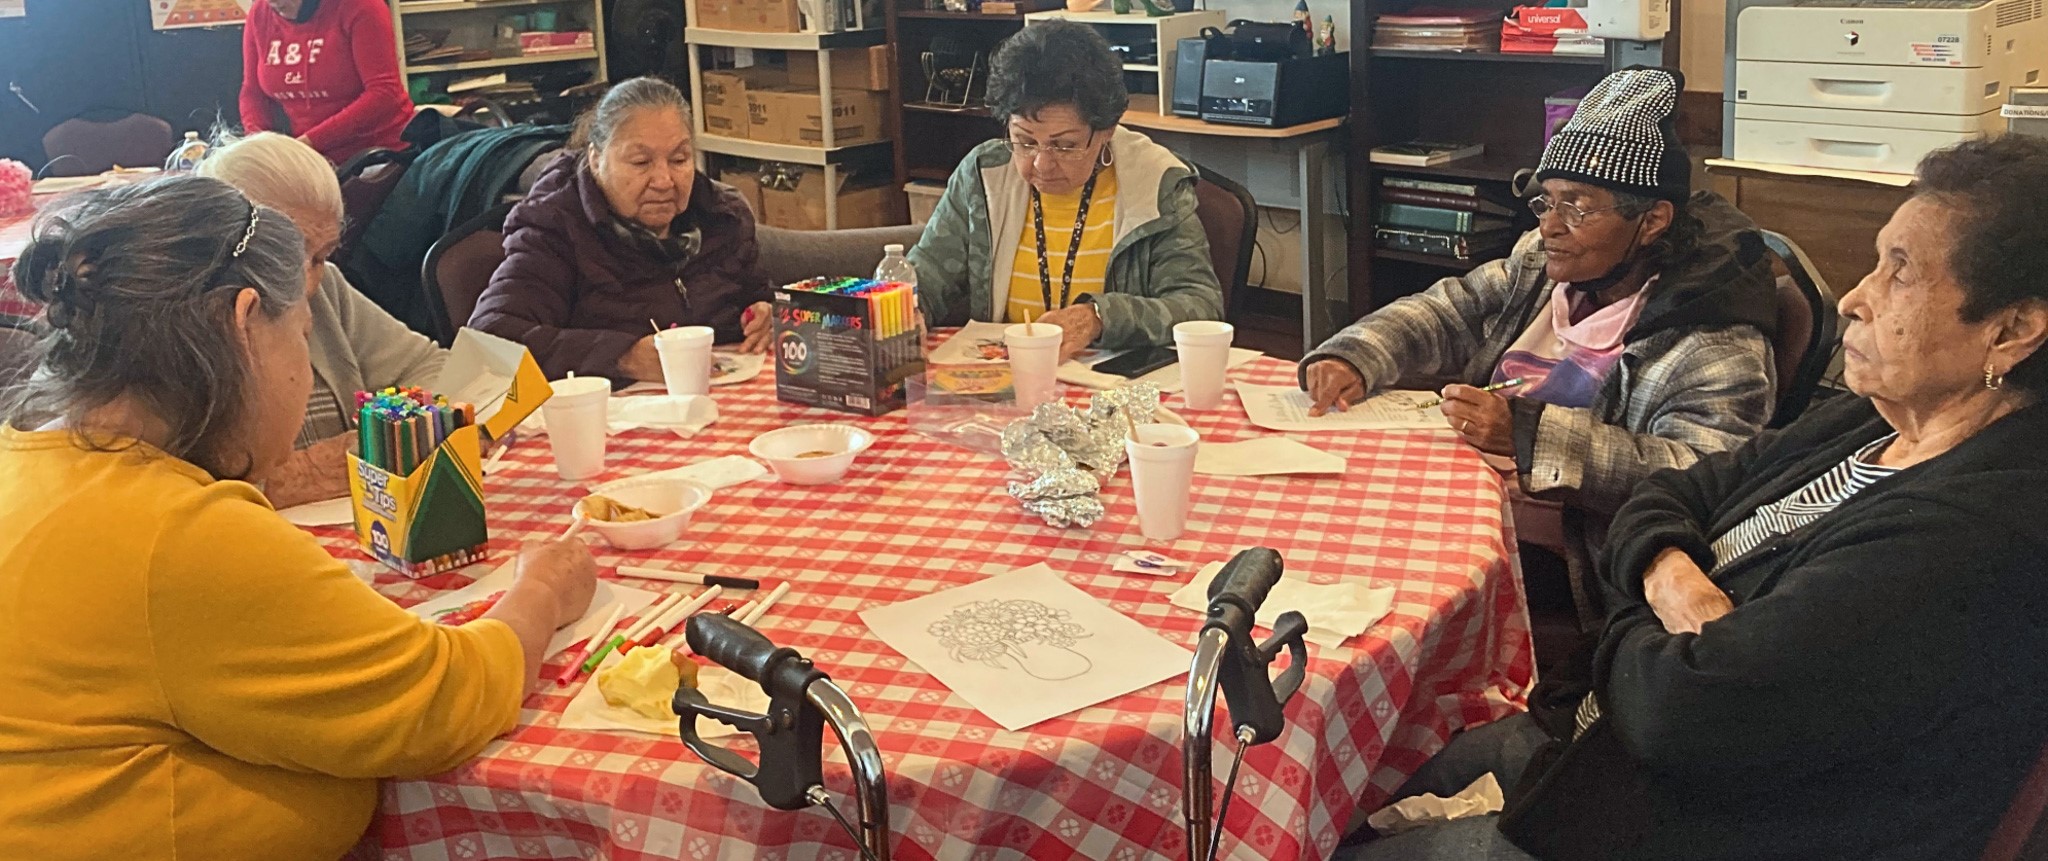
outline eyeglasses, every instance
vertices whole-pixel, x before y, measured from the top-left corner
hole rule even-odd
[[[1549,212],[1554,211],[1558,212],[1565,225],[1569,228],[1575,229],[1582,226],[1587,216],[1623,208],[1619,205],[1595,209],[1584,209],[1570,202],[1551,203],[1546,197],[1539,196],[1528,199],[1527,208],[1540,219]]]
[[[1021,160],[1032,160],[1042,153],[1048,155],[1056,161],[1065,162],[1077,161],[1087,157],[1088,145],[1072,146],[1043,145],[1024,141],[1009,140],[1005,142],[1012,152],[1014,158]]]

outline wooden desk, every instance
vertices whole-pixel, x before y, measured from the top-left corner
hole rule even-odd
[[[1737,206],[1762,227],[1782,233],[1798,244],[1814,262],[1822,278],[1837,297],[1849,291],[1876,266],[1875,237],[1894,211],[1913,193],[1911,188],[1837,177],[1793,175],[1764,170],[1709,163],[1707,167],[1713,190]]]
[[[1135,104],[1122,118],[1122,124],[1133,128],[1224,137],[1263,138],[1269,139],[1298,137],[1337,129],[1344,125],[1344,118],[1334,118],[1285,127],[1270,127],[1207,122],[1195,118],[1138,111]]]
[[[1327,168],[1330,149],[1344,134],[1345,119],[1336,118],[1278,128],[1204,122],[1194,118],[1158,114],[1155,100],[1134,98],[1121,124],[1142,131],[1203,168],[1238,182],[1248,190],[1261,207],[1297,210],[1303,226],[1301,247],[1303,351],[1311,350],[1351,320],[1348,284],[1331,294],[1326,253],[1333,248],[1340,259],[1347,259],[1348,238],[1341,222],[1323,217],[1345,200],[1339,172],[1332,174]]]

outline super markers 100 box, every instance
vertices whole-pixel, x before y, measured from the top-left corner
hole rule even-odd
[[[774,325],[777,395],[781,401],[877,417],[905,406],[905,379],[921,372],[923,364],[912,285],[855,278],[818,278],[779,287],[774,292]]]

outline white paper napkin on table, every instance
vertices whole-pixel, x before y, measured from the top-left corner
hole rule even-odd
[[[694,481],[716,490],[721,489],[759,478],[767,474],[767,468],[758,462],[744,456],[728,455],[675,468],[634,477],[658,476],[666,478],[680,478]]]
[[[621,731],[636,732],[668,738],[679,738],[677,718],[656,720],[627,708],[610,706],[605,700],[592,674],[584,676],[581,688],[566,707],[558,722],[559,729]],[[771,702],[761,687],[720,666],[700,661],[699,688],[711,703],[760,714],[766,712]],[[699,735],[707,739],[718,739],[740,734],[738,730],[716,720],[701,719],[696,722]],[[624,660],[615,652],[606,658],[600,669]]]
[[[302,527],[316,527],[350,525],[354,524],[352,500],[347,495],[340,498],[304,504],[280,510],[279,514],[292,524]]]
[[[1139,382],[1154,384],[1164,394],[1181,392],[1184,388],[1178,363],[1171,364],[1134,379],[1093,371],[1091,365],[1120,354],[1116,352],[1100,352],[1084,360],[1069,360],[1057,368],[1056,377],[1059,381],[1092,389],[1111,389]],[[1260,351],[1241,348],[1231,348],[1226,368],[1235,368],[1263,355]]]
[[[733,385],[751,380],[761,372],[765,366],[766,355],[758,354],[734,353],[719,351],[714,353],[713,365],[709,382],[712,386]],[[620,390],[618,394],[667,393],[667,388],[664,382],[642,381]]]
[[[1370,587],[1359,581],[1324,585],[1283,577],[1270,591],[1255,617],[1256,624],[1269,629],[1281,614],[1290,610],[1301,611],[1310,625],[1305,640],[1325,647],[1335,647],[1377,623],[1390,610],[1395,591],[1393,587]],[[1216,562],[1205,566],[1169,598],[1173,605],[1199,613],[1206,613],[1208,605],[1207,587],[1225,563]]]
[[[612,434],[642,428],[669,429],[686,438],[715,422],[718,417],[717,405],[709,396],[691,395],[676,396],[658,395],[622,397],[616,395],[608,400],[608,427]],[[521,432],[546,433],[545,411],[537,410],[518,426]]]
[[[1205,441],[1198,447],[1194,470],[1198,474],[1226,476],[1258,476],[1296,474],[1343,474],[1348,462],[1343,458],[1286,437],[1270,436],[1237,442],[1217,443]]]

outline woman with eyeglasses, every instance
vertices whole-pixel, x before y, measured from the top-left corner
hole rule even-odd
[[[1181,321],[1222,319],[1222,292],[1196,211],[1195,168],[1168,150],[1118,123],[1129,103],[1120,63],[1098,32],[1083,24],[1055,20],[1027,27],[1000,46],[991,63],[987,103],[1007,124],[1007,137],[980,145],[960,164],[909,258],[917,270],[919,302],[930,325],[961,325],[967,321],[1022,322],[1028,317],[1063,329],[1062,361],[1090,347],[1117,349],[1172,345],[1172,327]]]
[[[1673,130],[1680,74],[1665,69],[1633,68],[1612,73],[1587,94],[1575,115],[1547,145],[1535,175],[1542,191],[1528,203],[1540,224],[1521,238],[1509,256],[1390,303],[1330,338],[1302,361],[1299,376],[1317,414],[1345,408],[1398,380],[1448,381],[1441,410],[1453,432],[1518,478],[1520,493],[1562,504],[1570,575],[1582,621],[1600,618],[1586,571],[1607,519],[1642,480],[1657,470],[1687,466],[1703,454],[1729,449],[1756,434],[1772,414],[1774,385],[1769,340],[1776,332],[1775,288],[1762,240],[1752,221],[1717,195],[1690,192],[1690,163]],[[1495,392],[1482,387],[1520,380]]]

